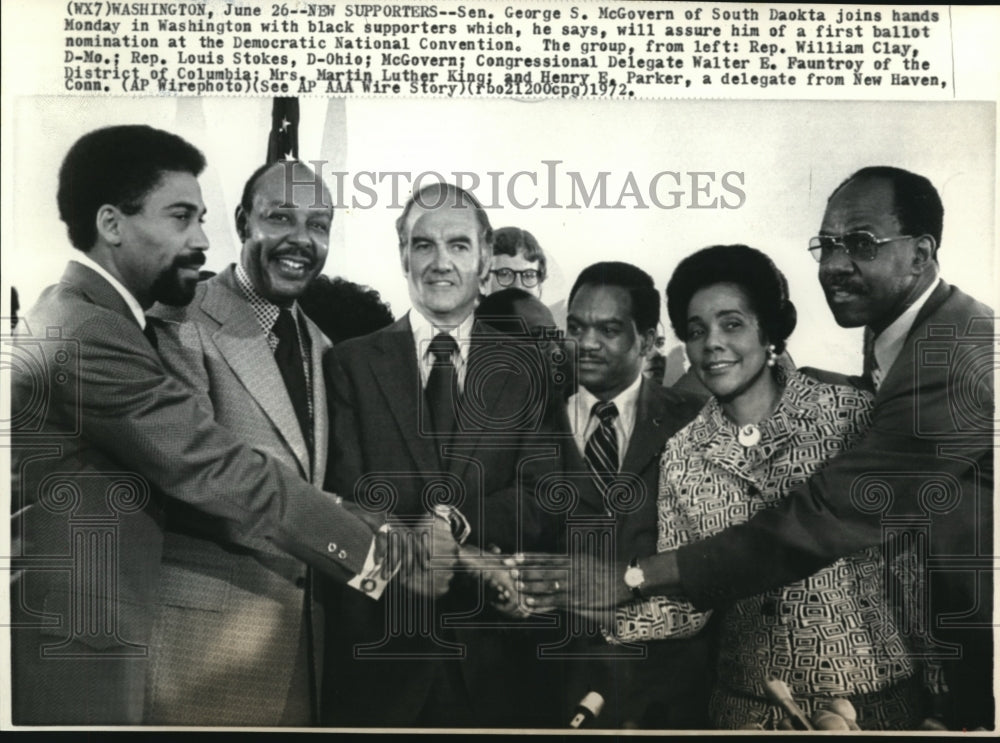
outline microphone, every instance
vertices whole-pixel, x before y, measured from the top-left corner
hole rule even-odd
[[[602,695],[594,691],[590,691],[577,703],[576,712],[569,725],[573,729],[589,726],[600,714],[603,708],[605,701]]]

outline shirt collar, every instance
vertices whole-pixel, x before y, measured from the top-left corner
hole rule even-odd
[[[241,264],[236,264],[235,273],[236,282],[248,301],[258,322],[265,334],[270,333],[279,315],[282,308],[261,295],[256,291],[249,276]],[[293,302],[289,309],[296,315],[297,302]]]
[[[938,276],[918,299],[909,306],[896,320],[873,340],[873,354],[878,367],[884,378],[897,358],[919,312],[941,280]]]
[[[146,324],[145,313],[139,302],[124,285],[102,266],[87,254],[81,252],[78,256],[74,257],[74,261],[91,269],[104,278],[121,296],[139,324],[141,329],[145,330]]]
[[[623,431],[632,432],[635,420],[638,400],[643,377],[641,372],[631,385],[609,401],[614,403],[618,412],[618,419]],[[593,407],[599,400],[594,394],[581,385],[573,397],[579,421],[585,428],[592,413]]]
[[[783,389],[774,411],[766,418],[756,424],[765,442],[774,442],[783,438],[790,432],[801,428],[802,424],[796,420],[815,420],[823,415],[822,400],[815,395],[814,390],[820,383],[797,371],[791,371],[781,368],[778,373]],[[704,448],[714,446],[723,440],[735,442],[739,426],[726,416],[718,399],[713,395],[692,424],[689,433],[689,438],[693,445]]]
[[[458,326],[449,328],[437,327],[418,311],[414,309],[409,314],[409,319],[418,356],[423,360],[429,352],[429,345],[435,336],[443,332],[452,336],[456,341],[461,359],[463,363],[467,361],[475,315],[471,312]]]

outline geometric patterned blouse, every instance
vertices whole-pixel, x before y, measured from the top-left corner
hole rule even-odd
[[[913,685],[915,670],[884,589],[885,568],[881,548],[873,547],[839,560],[807,578],[734,603],[720,618],[718,685],[710,707],[716,727],[733,728],[756,723],[771,727],[781,715],[766,703],[762,682],[769,675],[782,679],[808,715],[819,697],[850,696],[866,729],[908,726],[916,712]],[[716,398],[711,398],[696,418],[667,442],[661,462],[658,504],[658,551],[666,551],[708,537],[775,504],[833,457],[856,442],[870,425],[871,394],[850,387],[822,383],[794,371],[784,374],[785,387],[773,415],[758,424],[759,440],[751,445],[740,444],[737,425],[726,418]],[[626,604],[616,611],[615,639],[630,642],[692,636],[704,626],[711,612],[698,612],[687,601],[660,596]]]

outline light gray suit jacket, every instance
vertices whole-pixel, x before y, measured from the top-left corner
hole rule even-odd
[[[311,679],[321,679],[320,669],[307,667],[321,658],[322,617],[305,564],[245,535],[239,540],[253,549],[236,548],[226,528],[178,503],[168,502],[161,603],[153,633],[155,652],[148,703],[150,721],[165,724],[310,725],[317,691]],[[150,313],[164,321],[158,329],[159,348],[165,367],[195,392],[198,399],[220,423],[246,443],[294,469],[305,480],[321,485],[326,473],[328,430],[327,404],[321,361],[331,343],[309,319],[302,322],[310,343],[314,453],[309,450],[273,354],[253,310],[237,284],[232,266],[199,286],[193,301],[183,308],[158,306]]]
[[[186,503],[242,543],[279,554],[274,545],[341,580],[361,570],[372,539],[370,528],[279,460],[256,451],[217,423],[189,389],[170,376],[120,295],[106,280],[87,267],[71,261],[60,283],[47,289],[18,326],[18,338],[11,344],[12,456],[12,681],[14,722],[22,724],[142,724],[150,667],[159,662],[151,631],[164,595],[179,583],[170,577],[171,563],[163,563],[165,506]],[[197,592],[205,602],[226,604],[237,583],[216,580],[216,573],[188,571],[199,580]],[[218,637],[198,662],[213,661],[225,652]],[[258,629],[242,617],[242,625],[250,637],[258,637]]]

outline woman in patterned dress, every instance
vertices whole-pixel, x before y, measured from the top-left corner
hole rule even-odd
[[[710,536],[775,504],[836,454],[856,442],[869,425],[872,395],[851,387],[822,383],[774,363],[795,325],[796,315],[784,277],[765,254],[744,245],[707,247],[682,261],[667,286],[668,311],[676,334],[684,341],[692,368],[713,395],[696,419],[669,440],[661,461],[658,550],[663,551]],[[721,617],[716,687],[710,702],[710,717],[717,728],[774,727],[785,714],[767,701],[762,683],[769,675],[783,680],[807,716],[836,696],[848,699],[858,711],[858,723],[865,729],[912,729],[920,719],[921,679],[886,596],[883,550],[875,547],[842,559],[803,580],[736,602]],[[616,614],[615,638],[624,641],[653,641],[690,636],[704,627],[710,613],[697,612],[689,603],[667,597],[653,597],[621,606]]]

